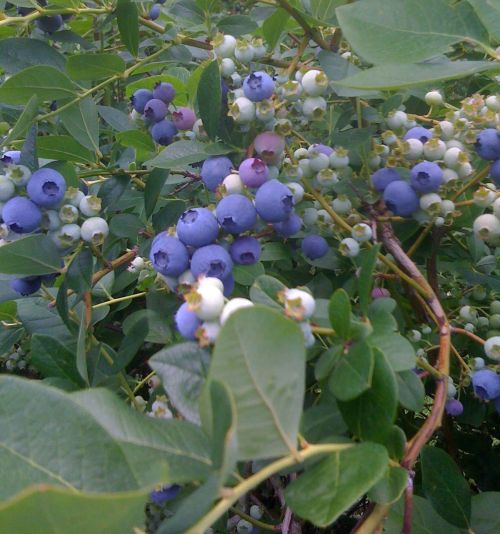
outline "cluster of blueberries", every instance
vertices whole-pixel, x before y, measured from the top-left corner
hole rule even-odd
[[[65,14],[61,15],[57,15],[43,16],[36,19],[34,24],[42,31],[49,34],[52,34],[58,31],[63,25],[65,21],[72,17],[71,15]],[[24,7],[18,7],[17,10],[18,14],[22,16],[26,16],[34,11],[34,8]],[[43,7],[47,7],[47,0],[36,0],[39,6]],[[6,9],[7,9],[9,4],[7,2]]]
[[[175,88],[169,82],[158,82],[152,90],[144,88],[136,90],[131,98],[131,104],[134,111],[137,114],[144,120],[154,141],[162,146],[166,146],[172,143],[179,130],[187,131],[192,129],[196,121],[196,117],[194,112],[191,108],[185,107],[179,107],[170,112],[171,120],[167,118],[169,111],[169,107],[173,100],[176,94]]]
[[[53,168],[43,167],[32,173],[28,168],[20,163],[20,151],[7,151],[1,159],[3,172],[0,176],[0,246],[16,240],[26,235],[46,231],[63,255],[81,239],[87,242],[97,244],[101,243],[109,233],[107,222],[102,218],[97,216],[101,209],[100,199],[92,195],[85,195],[83,191],[73,188],[68,188],[64,176]],[[28,295],[38,291],[42,283],[54,280],[54,275],[17,278],[11,281],[11,288],[22,295]],[[76,224],[81,216],[86,219],[80,224]]]

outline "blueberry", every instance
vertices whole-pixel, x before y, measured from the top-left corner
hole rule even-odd
[[[333,148],[323,144],[314,144],[309,147],[313,150],[314,150],[327,156],[329,156],[334,152]]]
[[[453,417],[459,416],[463,413],[464,409],[463,405],[459,400],[455,399],[448,399],[445,404],[445,410],[447,414]]]
[[[235,263],[243,265],[251,265],[256,263],[259,261],[261,254],[261,247],[260,242],[256,238],[248,236],[238,237],[233,243],[230,248],[231,257]]]
[[[302,227],[303,221],[299,216],[295,214],[291,214],[289,218],[284,221],[273,224],[273,227],[278,234],[284,237],[290,237],[298,233]]]
[[[483,159],[488,160],[496,160],[500,158],[500,137],[497,130],[493,128],[488,128],[481,131],[477,136],[475,144],[476,153]]]
[[[155,237],[152,244],[150,254],[150,259],[155,270],[166,276],[178,276],[189,268],[189,255],[186,247],[180,240],[167,234],[167,232],[162,232]]]
[[[265,162],[258,158],[247,158],[239,165],[239,174],[242,181],[247,187],[254,188],[260,187],[268,178],[269,174],[269,170]]]
[[[495,185],[500,186],[500,159],[497,159],[497,160],[493,162],[490,168],[490,175],[493,180],[495,184]]]
[[[177,311],[175,315],[175,324],[178,331],[183,337],[189,340],[196,340],[196,332],[201,325],[201,321],[202,322],[194,312],[190,310],[187,303],[183,303]]]
[[[150,132],[154,141],[159,144],[163,146],[167,146],[172,143],[174,137],[177,133],[177,129],[171,121],[165,119],[155,123],[151,128]]]
[[[64,177],[56,170],[49,168],[42,168],[33,173],[27,184],[27,193],[31,200],[41,207],[50,208],[57,206],[62,200],[66,191],[66,183]]]
[[[307,258],[311,260],[315,260],[320,258],[326,255],[329,249],[329,246],[325,238],[316,234],[312,234],[307,236],[302,240],[301,247],[303,253]]]
[[[161,100],[166,104],[170,104],[176,95],[176,91],[172,84],[165,82],[158,82],[155,86],[153,92],[153,98]]]
[[[5,164],[19,164],[21,156],[21,151],[6,151],[2,156],[0,159],[1,162]]]
[[[168,501],[173,499],[177,496],[181,489],[180,485],[172,484],[174,485],[165,486],[158,490],[155,490],[150,493],[150,499],[154,504],[158,504],[160,505]]]
[[[255,225],[257,218],[257,212],[252,202],[246,197],[240,194],[232,194],[222,199],[218,204],[216,208],[216,217],[221,227],[227,232],[233,234],[238,234],[246,231],[252,229]]]
[[[230,174],[233,167],[233,165],[230,159],[224,156],[213,156],[206,159],[203,164],[201,170],[201,178],[203,182],[210,191],[215,191],[222,182],[225,177]]]
[[[250,100],[254,102],[258,102],[271,97],[274,91],[274,82],[271,76],[266,73],[261,71],[257,71],[252,73],[246,77],[243,83],[243,87],[244,95]]]
[[[217,238],[219,227],[217,220],[210,210],[206,208],[193,208],[184,212],[180,217],[177,223],[176,229],[178,238],[186,245],[192,246],[196,248],[210,244]]]
[[[417,139],[424,143],[428,141],[428,140],[432,138],[432,132],[425,128],[420,126],[416,126],[407,131],[407,132],[404,136],[404,140],[413,139]]]
[[[11,289],[12,289],[23,296],[27,296],[36,292],[41,288],[42,278],[39,276],[28,276],[30,277],[25,277],[11,280],[10,285]]]
[[[489,369],[483,369],[476,372],[472,375],[472,383],[475,395],[482,400],[491,400],[500,396],[500,375]]]
[[[185,107],[181,107],[172,113],[172,117],[174,125],[180,130],[192,130],[193,126],[196,121],[196,116],[194,112],[191,108]]]
[[[222,280],[223,284],[223,293],[226,298],[228,298],[232,293],[234,289],[235,283],[234,277],[232,273]]]
[[[39,228],[42,217],[39,207],[33,202],[27,198],[17,196],[7,201],[3,207],[2,212],[2,217],[5,224],[13,231],[17,233],[29,233]]]
[[[406,182],[401,180],[392,182],[385,188],[383,198],[388,209],[395,215],[406,217],[409,216],[419,208],[419,200],[415,190]]]
[[[209,277],[214,277],[223,280],[231,274],[233,265],[231,258],[228,252],[221,245],[212,244],[200,248],[195,251],[191,260],[191,270],[194,276],[197,277],[201,275],[205,275]]]
[[[57,31],[63,24],[63,19],[61,15],[57,15],[53,16],[45,16],[41,17],[35,21],[36,26],[41,30],[47,33],[51,34]]]
[[[149,19],[154,21],[155,20],[159,17],[161,12],[161,8],[160,4],[156,3],[151,8],[149,12]]]
[[[277,163],[285,148],[285,141],[283,137],[273,132],[263,132],[255,137],[254,142],[254,147],[257,154],[268,164],[272,164]]]
[[[437,191],[443,182],[443,172],[439,166],[439,165],[433,162],[424,161],[414,166],[411,170],[411,185],[417,192],[424,193],[434,192]]]
[[[402,179],[400,174],[396,170],[392,168],[381,168],[372,174],[371,178],[373,186],[378,192],[383,192],[389,183]]]
[[[153,92],[147,89],[140,89],[136,91],[132,95],[131,99],[131,104],[134,110],[139,113],[142,114],[146,105],[153,97]]]
[[[293,195],[289,188],[277,180],[273,179],[263,184],[257,191],[255,198],[255,207],[260,217],[267,222],[281,222],[287,220],[293,211],[294,201]]]
[[[167,105],[163,101],[159,99],[153,98],[147,102],[144,108],[144,115],[147,121],[152,122],[158,122],[164,119],[167,113]]]

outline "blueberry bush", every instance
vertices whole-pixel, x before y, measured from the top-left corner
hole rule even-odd
[[[270,0],[231,2],[216,0],[165,0],[155,4],[133,0],[0,0],[0,532],[18,534],[316,533],[493,534],[500,532],[500,51],[500,5],[497,0]]]

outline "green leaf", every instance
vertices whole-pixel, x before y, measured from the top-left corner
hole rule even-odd
[[[99,153],[99,125],[97,108],[93,99],[89,97],[78,102],[66,109],[61,111],[60,115],[63,125],[71,136],[83,146],[90,150]]]
[[[44,41],[39,39],[23,38],[9,38],[0,40],[0,67],[10,74],[18,72],[35,65],[51,66],[59,70],[64,70],[66,61],[65,57],[54,48]]]
[[[175,223],[179,217],[186,209],[186,202],[179,199],[169,199],[162,208],[152,215],[152,219],[153,227],[157,233],[164,230]]]
[[[94,259],[90,249],[85,248],[74,258],[69,267],[66,276],[67,287],[71,289],[78,294],[81,294],[82,292],[91,290],[91,284],[93,269]]]
[[[70,77],[76,80],[98,80],[104,78],[110,77],[116,74],[120,74],[125,70],[126,66],[125,61],[119,56],[115,54],[103,53],[94,53],[90,54],[81,54],[69,56],[66,66],[66,70]]]
[[[31,235],[6,244],[0,247],[0,272],[7,274],[13,274],[26,276],[48,274],[59,271],[61,267],[61,259],[59,251],[50,237],[43,235]]]
[[[137,5],[130,0],[118,0],[115,12],[121,41],[133,56],[137,56],[139,47],[139,15]]]
[[[201,75],[198,87],[197,98],[199,113],[208,136],[212,139],[216,138],[218,132],[221,115],[222,106],[221,101],[221,80],[218,62],[214,60],[207,65]]]
[[[498,512],[500,508],[500,492],[494,492],[483,492],[473,496],[472,499],[472,510],[471,523],[473,531],[477,534],[497,534],[500,530],[500,516]]]
[[[320,527],[325,527],[329,525],[366,493],[384,474],[388,461],[388,456],[383,446],[370,443],[364,443],[339,452],[333,453],[310,468],[302,475],[285,489],[285,500],[294,513]]]
[[[209,354],[195,343],[187,342],[164,348],[158,352],[149,360],[149,364],[159,377],[172,405],[189,421],[199,423],[200,419],[198,407],[201,391],[207,375],[210,362]]]
[[[491,38],[497,42],[500,41],[500,0],[467,0],[472,6],[477,15],[490,34]]]
[[[233,268],[233,274],[235,282],[242,285],[247,286],[251,286],[255,281],[259,277],[265,273],[264,266],[259,262],[251,265],[235,265]]]
[[[0,330],[0,356],[6,355],[12,351],[15,343],[16,343],[22,338],[25,333],[24,328],[16,328],[14,329],[4,329]]]
[[[223,33],[232,35],[236,37],[254,32],[258,27],[255,21],[247,15],[233,15],[235,14],[225,17],[218,21],[217,26],[219,30]]]
[[[87,359],[87,349],[86,345],[87,327],[85,317],[85,310],[82,310],[81,315],[79,328],[78,333],[76,349],[76,366],[79,374],[84,381],[87,385],[90,383],[89,378]]]
[[[144,201],[146,217],[150,217],[155,210],[158,199],[169,173],[162,169],[155,169],[148,175],[144,192]]]
[[[166,169],[185,170],[189,165],[203,161],[209,156],[227,154],[233,151],[220,143],[208,144],[190,140],[181,140],[173,143],[163,150],[154,158],[146,162],[146,165],[150,167]]]
[[[258,277],[250,289],[250,299],[255,303],[263,304],[272,308],[282,311],[284,307],[280,304],[279,295],[286,287],[280,280],[268,275],[263,275]]]
[[[85,390],[69,394],[36,381],[3,375],[0,378],[0,422],[2,429],[0,440],[0,464],[2,468],[2,484],[0,488],[0,498],[5,499],[34,484],[51,484],[75,491],[94,492],[116,492],[136,490],[162,482],[179,482],[199,480],[205,477],[210,466],[207,441],[200,429],[186,422],[157,420],[136,412],[106,389]]]
[[[290,257],[290,250],[284,243],[276,241],[277,242],[268,242],[263,245],[260,260],[263,262],[269,262],[287,259]]]
[[[330,299],[328,309],[330,322],[337,335],[344,340],[348,340],[350,332],[351,310],[350,298],[346,291],[340,288],[335,291]]]
[[[130,364],[143,345],[146,338],[149,332],[147,317],[143,317],[134,324],[123,338],[122,340],[112,367],[113,372],[117,373]]]
[[[373,271],[375,267],[378,254],[380,250],[380,245],[375,245],[368,250],[361,253],[359,257],[360,272],[358,278],[358,293],[361,309],[365,317],[368,313],[368,307],[371,300],[371,292],[373,285]]]
[[[61,318],[54,309],[48,307],[45,299],[38,297],[21,298],[17,302],[17,311],[18,317],[28,333],[33,335],[38,333],[52,336],[56,338],[62,343],[74,341],[73,336],[63,322]]]
[[[50,101],[71,98],[76,96],[76,87],[70,79],[58,69],[47,65],[29,67],[15,74],[6,80],[0,87],[0,100],[8,104],[25,104],[35,95],[42,101]]]
[[[132,532],[135,526],[142,524],[144,515],[144,505],[150,489],[146,490],[112,493],[91,493],[77,492],[63,488],[38,485],[29,488],[4,503],[0,504],[0,531],[21,534],[52,534],[59,533],[72,534],[91,533],[122,534],[126,532]]]
[[[463,2],[452,8],[446,0],[373,0],[362,0],[339,8],[335,10],[343,33],[355,51],[367,61],[375,64],[386,63],[415,63],[448,51],[451,45],[465,40],[487,44],[487,37],[481,24],[470,7]]]
[[[116,134],[116,137],[121,144],[126,147],[132,147],[136,149],[148,153],[154,152],[155,148],[153,141],[150,135],[144,131],[138,130],[126,130],[128,131],[123,131]]]
[[[101,187],[98,193],[98,197],[102,199],[102,207],[109,209],[117,203],[125,191],[130,181],[130,177],[127,175],[116,175],[107,180]]]
[[[48,136],[41,136],[37,138],[37,143],[39,156],[44,158],[81,163],[95,163],[95,158],[94,154],[71,137],[64,135],[52,135]]]
[[[129,130],[133,128],[128,115],[119,110],[109,106],[98,105],[97,108],[99,114],[104,121],[112,128],[119,132]]]
[[[346,0],[310,0],[309,4],[310,4],[309,12],[315,19],[321,22],[321,24],[326,26],[332,24],[337,24],[337,19],[335,13],[335,9],[340,6],[349,2]]]
[[[280,8],[275,10],[273,14],[266,18],[262,26],[263,35],[264,35],[268,50],[272,51],[276,46],[286,26],[290,16],[285,10]]]
[[[485,61],[465,61],[459,61],[412,64],[386,64],[373,67],[338,81],[335,85],[367,90],[371,89],[382,90],[394,90],[412,87],[420,85],[429,85],[440,81],[467,77],[477,73],[500,68],[495,62]]]
[[[63,378],[78,385],[82,384],[76,365],[74,352],[54,338],[48,335],[36,334],[32,336],[31,345],[31,357],[32,363],[43,376],[48,377],[56,377]]]
[[[421,455],[422,485],[425,494],[438,514],[449,523],[461,528],[470,528],[471,508],[471,496],[469,486],[458,467],[446,452],[436,447],[424,446]]]
[[[371,489],[368,493],[368,498],[372,501],[379,504],[390,504],[398,500],[402,494],[407,484],[409,475],[407,470],[401,467],[393,466],[388,466],[384,475]]]
[[[29,129],[21,149],[20,162],[21,164],[25,165],[33,172],[39,168],[39,165],[37,149],[37,143],[38,127],[36,122]]]
[[[280,313],[260,306],[240,310],[231,316],[221,329],[216,342],[207,382],[200,406],[202,420],[206,421],[210,411],[208,404],[208,384],[213,380],[223,381],[229,388],[236,403],[238,418],[237,436],[238,444],[238,459],[243,460],[275,457],[295,450],[304,394],[305,352],[302,332],[296,323],[283,317]]]
[[[354,343],[346,354],[341,354],[334,367],[328,383],[330,389],[336,398],[342,401],[349,401],[359,396],[371,386],[375,362],[373,351],[365,341]]]
[[[414,371],[410,370],[402,371],[396,374],[398,389],[398,396],[400,404],[405,408],[414,412],[418,412],[422,409],[424,404],[425,390],[422,381]]]
[[[137,215],[130,213],[120,213],[113,217],[110,222],[110,230],[115,236],[120,237],[127,238],[134,242],[137,241],[137,236],[140,229],[145,226]]]
[[[38,111],[38,96],[33,95],[24,108],[16,123],[5,138],[1,141],[0,146],[6,145],[12,141],[19,138],[24,135],[33,122],[33,120],[36,116]]]
[[[351,401],[338,403],[344,419],[352,432],[359,438],[363,440],[372,440],[382,443],[391,431],[395,419],[397,406],[397,386],[394,374],[384,354],[378,350],[374,349],[375,364],[371,387],[360,396]]]
[[[328,401],[318,405],[313,406],[305,410],[302,416],[301,424],[300,428],[303,435],[308,441],[313,443],[318,442],[325,442],[336,436],[340,436],[346,433],[347,428],[335,400],[329,398]]]

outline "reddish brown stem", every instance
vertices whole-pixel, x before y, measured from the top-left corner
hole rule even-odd
[[[486,344],[485,343],[485,340],[476,335],[469,331],[461,328],[455,327],[451,327],[451,332],[453,333],[462,334],[467,336],[474,341],[482,345]]]

